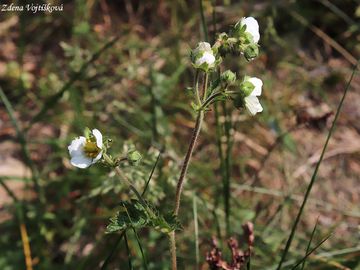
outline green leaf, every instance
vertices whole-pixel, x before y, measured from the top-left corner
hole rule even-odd
[[[140,202],[136,200],[132,200],[129,202],[125,202],[127,201],[120,202],[120,209],[110,220],[110,224],[106,227],[106,232],[109,233],[120,231],[133,227],[134,228],[140,228],[144,227],[148,224],[149,220],[146,210]]]
[[[156,218],[152,220],[152,224],[155,229],[161,232],[165,233],[169,233],[172,231],[177,230],[181,228],[181,224],[173,213],[169,213],[161,217],[160,215]]]
[[[147,202],[146,206],[142,205],[140,201],[134,200],[130,201],[124,201],[120,202],[120,210],[110,219],[110,223],[106,229],[106,233],[112,233],[128,229],[129,228],[141,228],[148,227],[153,228],[161,232],[166,233],[182,228],[180,224],[176,217],[172,214],[161,215],[159,211],[152,205]]]

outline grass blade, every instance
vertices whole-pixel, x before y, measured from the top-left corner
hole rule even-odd
[[[136,228],[132,228],[133,231],[135,235],[137,242],[138,245],[142,256],[142,260],[144,268],[146,270],[148,269],[147,264],[147,260],[143,250],[142,245],[139,238],[137,233],[135,229]]]
[[[330,238],[332,234],[330,234],[326,237],[319,243],[309,252],[300,260],[293,266],[292,266],[291,270],[294,270],[295,269],[301,264],[315,251],[326,241]]]
[[[142,260],[144,268],[146,270],[148,269],[147,264],[146,256],[145,256],[143,248],[135,228],[134,229],[133,225],[132,226],[132,229],[133,231],[138,245],[142,256]],[[134,224],[133,223],[128,211],[126,207],[125,206],[125,210],[131,223],[131,224]]]
[[[4,189],[8,195],[12,198],[15,203],[19,202],[18,198],[16,196],[13,192],[7,185],[3,180],[4,179],[0,177],[0,184]]]
[[[312,176],[309,184],[305,193],[303,201],[296,218],[291,230],[291,232],[287,241],[285,249],[282,255],[281,259],[277,268],[277,270],[280,270],[282,265],[286,258],[289,250],[299,222],[303,212],[309,196],[316,179],[319,168],[322,161],[330,139],[334,130],[337,120],[347,93],[349,89],[356,70],[357,70],[358,62],[354,67],[350,78],[347,84],[343,95],[338,106],[333,122],[329,131],[323,148],[318,162],[317,163]]]
[[[126,233],[126,230],[124,234],[124,239],[127,253],[128,259],[128,261],[129,269],[133,270],[132,261],[131,253],[129,248],[128,241]]]
[[[312,241],[316,231],[319,219],[319,216],[316,221],[315,225],[311,234],[310,240],[309,240],[305,254],[305,256],[309,253]],[[306,259],[305,259],[302,265],[301,270],[304,270],[305,269]]]
[[[161,154],[162,154],[162,150],[161,150],[158,155],[154,165],[151,171],[148,179],[141,195],[142,196],[144,196],[147,190],[149,184],[152,178],[153,174],[154,173],[160,158]]]
[[[122,239],[125,235],[126,231],[123,231],[119,236],[119,237],[112,248],[109,254],[102,265],[100,269],[100,270],[104,270],[107,269],[109,263],[115,253],[115,252],[120,244]]]

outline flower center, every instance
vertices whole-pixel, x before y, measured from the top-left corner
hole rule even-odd
[[[99,147],[97,147],[96,143],[91,141],[90,139],[87,139],[83,149],[86,156],[90,158],[94,158],[98,155],[101,150]]]

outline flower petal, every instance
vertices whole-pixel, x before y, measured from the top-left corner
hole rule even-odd
[[[100,151],[98,155],[92,160],[92,164],[94,164],[101,159],[103,151]]]
[[[250,95],[256,96],[260,96],[262,92],[262,88],[263,84],[262,80],[256,77],[252,77],[247,80],[255,86],[255,87],[253,91],[252,91]]]
[[[204,63],[208,63],[206,64],[211,65],[215,62],[215,58],[213,54],[209,52],[208,53],[207,51],[203,53],[202,57],[201,57],[196,61],[196,65],[200,65],[199,66],[203,64]]]
[[[101,133],[98,129],[94,129],[93,128],[92,133],[96,139],[96,143],[99,148],[102,149],[103,143],[103,138]]]
[[[247,97],[245,97],[245,105],[248,110],[252,115],[256,115],[256,113],[264,111],[257,97],[252,95],[251,95]]]
[[[70,156],[78,156],[83,154],[83,147],[86,141],[86,138],[82,136],[75,138],[68,147],[68,149]]]
[[[89,167],[92,163],[92,159],[87,157],[82,154],[82,155],[73,156],[70,161],[73,166],[84,169],[85,168]]]
[[[246,29],[245,31],[251,34],[255,43],[259,43],[258,42],[260,38],[259,27],[259,25],[256,19],[252,17],[246,17],[248,18],[243,18],[241,21],[241,25],[246,25]]]

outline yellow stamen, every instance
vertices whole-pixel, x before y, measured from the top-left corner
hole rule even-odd
[[[84,151],[85,155],[91,158],[95,158],[100,152],[102,150],[98,147],[97,147],[96,143],[91,141],[92,140],[87,139],[85,144],[84,147]]]

